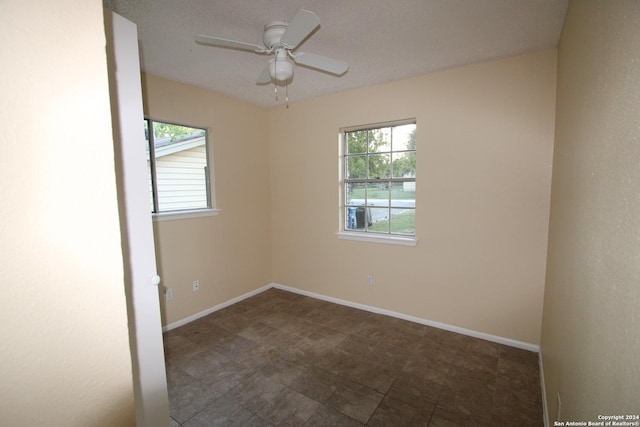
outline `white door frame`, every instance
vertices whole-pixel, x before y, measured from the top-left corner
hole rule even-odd
[[[152,220],[149,208],[149,195],[143,122],[144,116],[143,110],[137,32],[136,25],[122,17],[105,9],[105,25],[108,55],[114,143],[123,254],[124,258],[130,341],[137,425],[151,427],[166,426],[170,424],[160,308],[159,278],[157,274]]]

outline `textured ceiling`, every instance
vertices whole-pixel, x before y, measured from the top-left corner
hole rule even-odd
[[[270,58],[250,52],[198,45],[194,41],[195,36],[202,34],[262,45],[263,26],[274,20],[290,20],[301,7],[315,12],[321,18],[321,26],[296,49],[347,61],[350,67],[347,73],[338,77],[299,66],[295,67],[293,80],[288,89],[290,102],[411,77],[447,68],[546,49],[557,46],[569,0],[240,0],[104,0],[105,6],[137,24],[141,53],[141,64],[144,71],[173,80],[192,84],[261,106],[275,106],[284,102],[275,100],[273,85],[257,85],[256,80]]]

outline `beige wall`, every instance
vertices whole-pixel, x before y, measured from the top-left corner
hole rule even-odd
[[[213,167],[216,207],[223,210],[218,216],[184,220],[157,222],[154,226],[158,264],[163,286],[173,288],[174,299],[163,306],[163,324],[170,324],[256,289],[271,282],[271,256],[269,164],[269,146],[267,138],[267,115],[264,109],[192,86],[171,81],[153,75],[143,74],[143,89],[145,114],[154,119],[208,128],[211,140],[210,161]],[[199,280],[201,291],[192,293],[193,280]]]
[[[453,69],[415,78],[315,99],[269,110],[273,260],[273,281],[284,285],[528,343],[539,345],[545,267],[555,108],[556,49]],[[338,128],[415,117],[417,121],[417,248],[338,240]],[[374,276],[374,287],[366,287],[366,275]]]
[[[559,49],[558,62],[558,102],[547,272],[542,335],[542,350],[549,415],[552,421],[556,415],[556,395],[561,394],[563,420],[596,420],[599,414],[638,414],[640,398],[640,314],[640,261],[640,226],[638,214],[640,210],[640,31],[640,6],[637,1],[622,0],[613,2],[571,1]]]
[[[0,299],[0,424],[14,426],[81,426],[134,425],[135,419],[116,187],[102,7],[101,1],[73,0],[66,2],[4,0],[0,9],[0,52],[3,62],[0,72],[2,132],[0,138],[0,271],[2,295]]]

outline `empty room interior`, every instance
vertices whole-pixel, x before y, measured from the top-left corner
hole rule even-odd
[[[583,0],[416,2],[345,1],[199,2],[198,6],[117,0],[26,3],[10,0],[0,6],[3,57],[13,59],[3,72],[1,114],[5,119],[0,172],[3,223],[0,270],[3,276],[1,412],[8,425],[154,425],[152,411],[176,427],[216,425],[432,425],[566,425],[560,423],[624,421],[640,426],[640,216],[640,2]],[[140,106],[132,118],[147,126],[147,172],[142,161],[145,224],[152,236],[148,256],[162,281],[152,289],[157,318],[148,335],[138,324],[134,230],[128,213],[130,177],[118,134],[123,125],[123,94],[115,94],[107,18],[114,11],[136,30],[141,72],[137,75]],[[157,180],[175,137],[153,132],[158,124],[201,131],[193,141],[205,158],[203,207],[165,208]],[[282,38],[307,25],[296,45],[258,54],[239,46],[196,43],[198,34],[262,44],[263,26],[279,19],[292,21]],[[278,81],[278,61],[294,66],[285,84]],[[311,15],[295,15],[301,9],[316,12],[322,24],[310,25]],[[181,135],[178,143],[187,146],[195,134]],[[145,334],[157,341],[144,349]],[[266,63],[266,84],[258,77]]]

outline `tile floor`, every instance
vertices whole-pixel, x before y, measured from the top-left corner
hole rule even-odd
[[[276,289],[271,289],[166,333],[164,339],[172,426],[413,426],[543,426],[542,408],[537,354],[402,320],[351,308]]]

